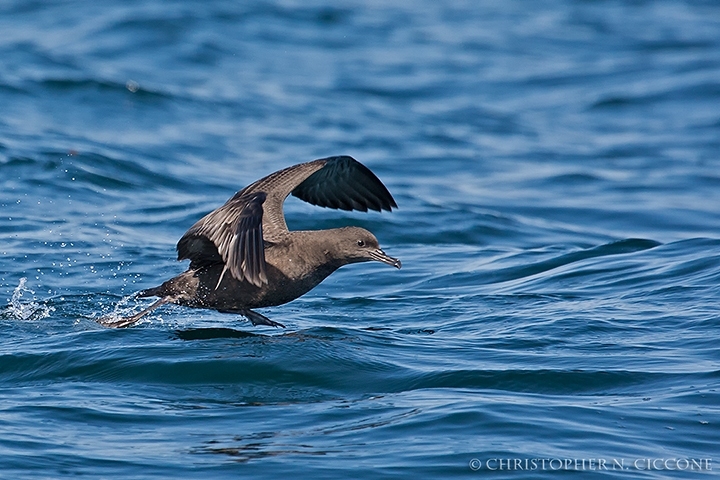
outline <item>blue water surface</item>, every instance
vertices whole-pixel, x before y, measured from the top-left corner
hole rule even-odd
[[[340,1],[0,1],[0,478],[557,478],[569,473],[584,478],[708,478],[720,469],[720,5],[714,1]],[[163,307],[129,330],[104,329],[94,321],[101,316],[130,314],[150,303],[130,296],[183,271],[187,264],[175,262],[175,243],[188,227],[248,183],[285,166],[335,154],[350,154],[371,168],[391,190],[400,208],[392,213],[352,213],[322,209],[289,198],[285,208],[291,229],[320,229],[352,224],[373,230],[386,252],[403,260],[401,271],[377,263],[346,266],[301,299],[261,312],[289,328],[253,327],[239,316],[175,306]]]

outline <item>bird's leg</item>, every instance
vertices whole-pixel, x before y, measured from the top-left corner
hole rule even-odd
[[[142,317],[163,305],[170,302],[174,299],[170,296],[161,298],[145,309],[134,315],[129,317],[114,318],[108,317],[103,317],[97,320],[98,323],[109,328],[123,328],[131,326],[138,322]]]
[[[261,325],[265,325],[269,326],[286,328],[283,324],[273,321],[263,315],[249,309],[244,309],[239,311],[239,313],[247,318],[254,326]]]

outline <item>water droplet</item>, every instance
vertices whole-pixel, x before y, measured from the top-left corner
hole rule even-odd
[[[126,89],[132,93],[136,93],[140,88],[140,87],[139,83],[133,80],[128,80],[126,83]]]

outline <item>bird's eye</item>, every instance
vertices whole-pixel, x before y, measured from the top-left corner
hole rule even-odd
[[[364,240],[359,240],[358,239],[357,244],[360,247],[364,247],[365,245],[365,244]]]

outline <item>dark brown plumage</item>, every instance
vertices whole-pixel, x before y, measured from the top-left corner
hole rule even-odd
[[[102,318],[99,323],[109,327],[125,327],[133,325],[143,316],[164,304],[169,303],[241,314],[257,325],[283,326],[250,309],[280,305],[291,301],[308,292],[338,268],[346,264],[375,260],[401,268],[400,261],[385,254],[372,233],[359,227],[350,227],[312,231],[289,231],[284,218],[283,204],[287,196],[291,194],[311,204],[335,209],[389,211],[398,207],[389,191],[369,169],[349,156],[336,156],[300,164],[275,172],[257,181],[238,192],[223,205],[196,222],[177,243],[178,260],[190,259],[188,270],[156,287],[138,293],[142,297],[156,296],[161,298],[146,309],[131,317],[118,319]]]

